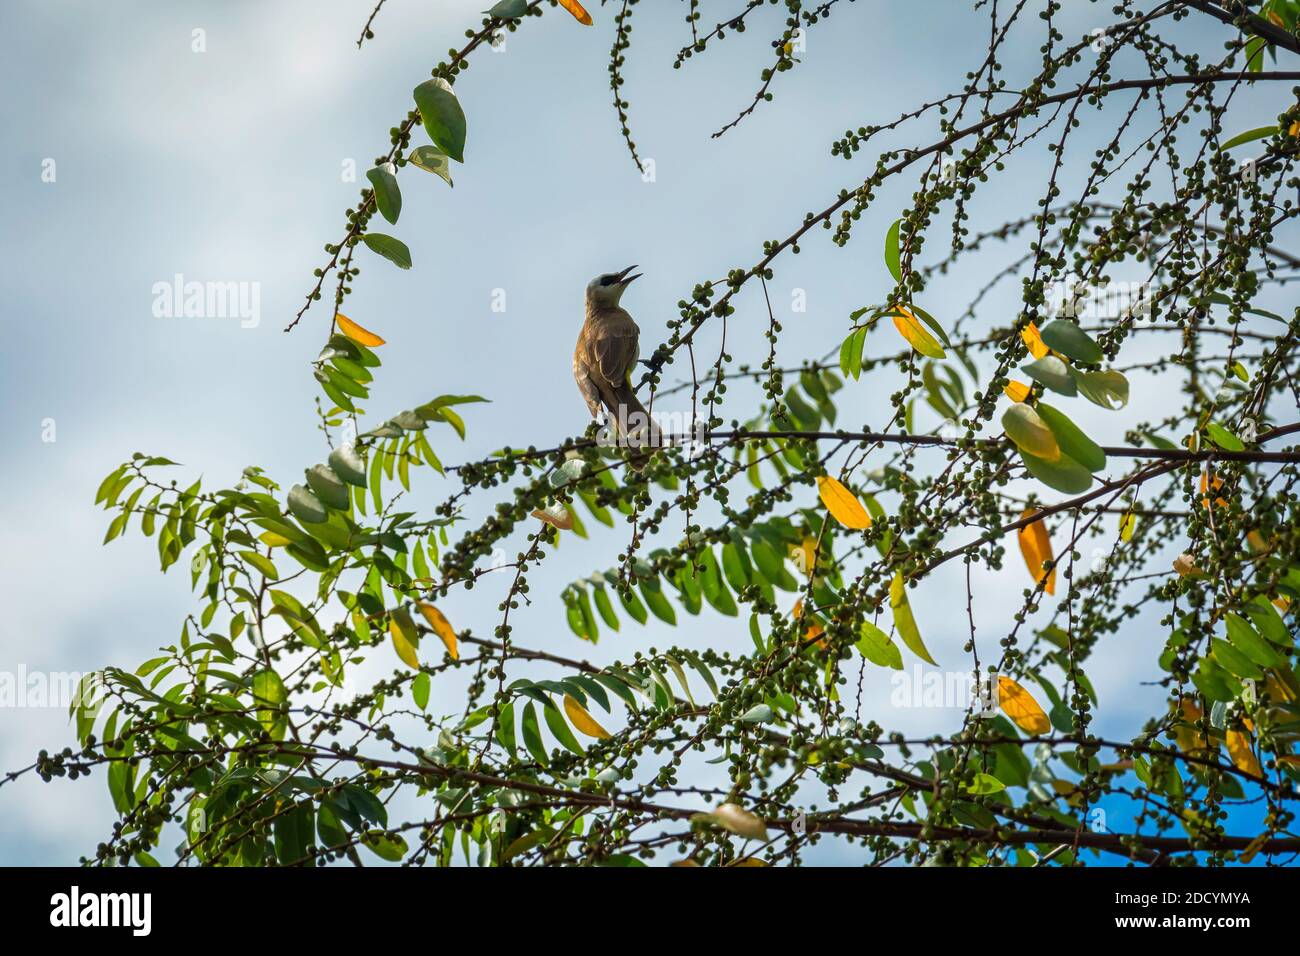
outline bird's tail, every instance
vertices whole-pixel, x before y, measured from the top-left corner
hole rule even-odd
[[[620,387],[613,390],[614,402],[607,410],[618,433],[621,444],[629,448],[628,462],[637,471],[643,470],[653,451],[645,450],[660,447],[662,440],[661,434],[645,408],[636,396],[629,383],[625,383]]]

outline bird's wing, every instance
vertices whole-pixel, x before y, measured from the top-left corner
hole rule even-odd
[[[592,351],[596,359],[601,377],[613,387],[625,384],[639,357],[638,329],[630,320],[626,323],[609,324],[598,331],[592,344]]]
[[[574,365],[575,379],[592,416],[599,417],[602,407],[602,401],[596,385],[592,380],[585,365],[575,360]]]

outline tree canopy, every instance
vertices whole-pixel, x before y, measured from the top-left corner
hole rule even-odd
[[[686,401],[695,417],[640,471],[594,426],[556,447],[506,447],[484,460],[444,465],[452,434],[464,435],[483,396],[411,394],[407,410],[366,408],[386,345],[381,318],[347,313],[361,263],[374,282],[389,268],[425,268],[398,234],[404,194],[424,200],[458,174],[474,124],[457,98],[475,53],[547,14],[593,25],[576,0],[501,0],[418,85],[286,332],[312,339],[323,457],[298,481],[250,467],[228,486],[183,477],[164,456],[135,454],[104,478],[95,500],[111,517],[104,543],[135,531],[155,538],[161,569],[189,575],[197,602],[174,643],[137,667],[104,666],[73,710],[77,743],[8,776],[103,777],[120,822],[86,858],[94,864],[315,865],[340,860],[420,864],[790,865],[822,841],[841,841],[854,862],[1000,866],[1285,861],[1300,848],[1294,825],[1300,730],[1295,634],[1300,585],[1300,388],[1295,373],[1300,311],[1285,301],[1300,260],[1285,249],[1300,196],[1300,70],[1283,70],[1300,50],[1300,1],[1183,0],[1094,6],[1097,29],[1068,36],[1059,2],[980,0],[989,28],[951,94],[846,132],[830,153],[875,164],[722,278],[691,277],[666,331],[643,324],[638,392],[648,407]],[[772,49],[755,94],[715,135],[755,122],[818,29],[866,29],[869,5],[748,0],[713,27],[689,0],[678,69],[744,30],[764,30]],[[843,282],[863,291],[836,351],[821,354],[776,315],[768,287],[785,259],[822,235],[844,250]],[[968,676],[966,713],[909,737],[861,689],[867,669],[910,670],[926,680]],[[1132,681],[1159,685],[1162,704],[1120,738],[1099,737],[1091,664],[1106,643],[1128,646]],[[609,83],[632,174],[644,168],[622,72],[640,3],[613,1]],[[972,573],[985,568],[1024,584],[1008,627],[981,625]],[[1046,180],[1017,183],[997,222],[972,209],[1031,150],[1052,157]],[[761,314],[767,357],[755,366],[736,361],[730,316]],[[962,660],[934,658],[925,631],[942,614],[969,632]],[[573,572],[560,603],[530,593],[530,575],[557,557]],[[1233,116],[1247,90],[1272,97],[1276,122],[1245,130]],[[954,303],[944,279],[972,259],[987,282],[969,302]],[[657,650],[637,635],[650,620],[710,637]],[[1122,427],[1127,443],[1103,446],[1087,433],[1096,408]],[[573,539],[618,538],[615,561],[596,565]],[[464,588],[476,594],[476,616],[451,620],[439,603]],[[845,396],[875,394],[872,422],[846,421]],[[370,687],[352,685],[361,661],[387,658],[392,668]],[[883,262],[893,285],[862,289],[860,261]],[[912,190],[907,208],[880,209],[883,189],[900,179]],[[986,308],[989,294],[1018,288],[1016,314]],[[1010,49],[1038,49],[1033,69],[1006,68]],[[586,660],[612,631],[620,635],[609,664]],[[1159,396],[1129,386],[1135,370],[1159,375]],[[1188,25],[1212,29],[1217,49],[1187,43]],[[430,511],[407,510],[415,486],[441,501]],[[1114,797],[1135,808],[1130,818],[1095,813]],[[964,571],[963,593],[937,584],[954,567]],[[358,41],[383,28],[381,0]]]

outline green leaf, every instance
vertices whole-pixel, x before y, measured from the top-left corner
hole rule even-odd
[[[400,862],[406,855],[409,848],[404,838],[397,834],[390,834],[380,830],[375,830],[367,833],[362,839],[363,845],[382,859],[389,862]]]
[[[1091,486],[1093,479],[1089,470],[1063,453],[1056,461],[1050,461],[1022,451],[1021,454],[1023,462],[1031,475],[1056,490],[1069,494],[1076,494],[1085,491]]]
[[[900,255],[900,236],[901,218],[893,222],[886,235],[884,256],[886,265],[890,273],[896,282],[901,282],[902,277]]]
[[[1075,323],[1059,319],[1049,323],[1041,329],[1040,334],[1045,345],[1054,350],[1076,361],[1086,364],[1097,364],[1103,359],[1103,352],[1096,342]]]
[[[450,172],[450,161],[447,155],[433,146],[424,145],[413,149],[407,157],[407,161],[421,169],[439,176],[450,186],[454,186]]]
[[[860,636],[855,646],[866,659],[879,666],[902,670],[903,666],[901,651],[877,625],[867,621],[863,621],[859,631]]]
[[[413,95],[425,128],[433,143],[448,156],[458,162],[464,162],[463,151],[466,138],[466,118],[451,85],[442,77],[435,77],[416,86]]]
[[[562,746],[579,756],[585,756],[585,751],[570,729],[558,707],[552,706],[543,707],[543,714],[549,729]]]
[[[257,720],[274,740],[282,740],[286,734],[288,719],[282,709],[287,700],[287,691],[280,677],[274,670],[267,668],[254,673],[252,681],[252,692],[257,709]]]
[[[530,701],[526,706],[521,721],[521,731],[525,747],[538,763],[546,767],[549,762],[547,752],[542,740],[534,703]]]
[[[987,795],[1003,791],[1007,788],[1003,782],[988,773],[977,772],[973,781],[966,788],[968,792],[978,795]]]
[[[412,700],[421,711],[426,711],[430,695],[431,681],[429,674],[422,671],[414,677],[411,687]]]
[[[927,663],[937,664],[926,647],[922,639],[908,600],[905,584],[901,572],[897,572],[891,582],[890,601],[894,616],[895,628],[903,642],[915,654]]]
[[[1279,132],[1279,126],[1273,125],[1252,129],[1232,137],[1219,147],[1220,152],[1228,150],[1240,145],[1256,140],[1273,136]]]
[[[1050,428],[1063,456],[1069,457],[1092,472],[1101,471],[1106,465],[1106,457],[1102,449],[1085,434],[1063,412],[1041,401],[1037,407],[1037,412]]]
[[[502,19],[518,19],[525,15],[529,0],[501,0],[484,13],[490,16]]]
[[[322,523],[328,520],[328,513],[321,502],[312,491],[302,485],[294,485],[290,490],[287,497],[289,511],[302,522],[315,524]]]
[[[1076,380],[1067,364],[1054,355],[1049,354],[1026,365],[1020,369],[1033,379],[1056,392],[1068,396],[1077,394],[1078,386]]]
[[[317,464],[306,472],[307,483],[320,501],[328,507],[340,511],[348,512],[350,503],[350,494],[347,487],[338,475],[327,465]]]
[[[1129,402],[1129,383],[1122,373],[1112,370],[1082,372],[1075,370],[1074,375],[1080,393],[1095,404],[1109,410],[1116,410],[1124,407]]]
[[[392,262],[400,268],[405,269],[411,269],[412,261],[408,247],[401,241],[389,235],[372,232],[368,232],[362,236],[362,240],[368,248]]]
[[[1212,421],[1206,425],[1206,432],[1209,438],[1217,445],[1225,450],[1234,452],[1243,451],[1245,447],[1243,442],[1233,433],[1219,423]]]
[[[397,180],[392,171],[392,165],[387,163],[370,169],[366,174],[367,178],[372,184],[376,206],[381,215],[391,224],[396,224],[401,213],[402,199]]]
[[[1260,636],[1248,622],[1236,614],[1228,613],[1225,617],[1228,639],[1235,648],[1256,664],[1267,667],[1276,667],[1285,666],[1285,660],[1264,638]]]
[[[1022,402],[1013,404],[1003,415],[1002,424],[1008,436],[1023,452],[1048,460],[1053,460],[1059,455],[1060,449],[1056,438],[1051,428],[1032,407]]]
[[[330,454],[327,460],[329,466],[337,476],[346,482],[360,488],[366,488],[365,463],[357,453],[353,444],[349,443],[335,448]]]

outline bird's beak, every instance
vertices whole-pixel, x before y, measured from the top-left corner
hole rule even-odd
[[[641,276],[640,273],[628,276],[638,266],[634,265],[622,270],[618,275],[620,284],[625,286]]]

